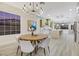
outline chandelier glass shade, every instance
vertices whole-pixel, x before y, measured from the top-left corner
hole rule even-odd
[[[23,10],[23,11],[27,13],[31,14],[35,15],[33,14],[39,15],[43,14],[43,5],[46,3],[42,2],[29,2],[25,4],[24,3]]]

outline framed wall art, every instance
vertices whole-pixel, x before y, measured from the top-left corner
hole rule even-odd
[[[34,27],[36,30],[37,26],[37,22],[34,20],[27,20],[27,30],[30,31],[31,31],[31,27]]]
[[[17,15],[14,14],[1,11],[0,12],[0,35],[6,35],[15,34],[19,34],[20,32],[20,17],[21,16]]]

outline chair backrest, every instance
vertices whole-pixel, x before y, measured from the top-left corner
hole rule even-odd
[[[49,38],[48,38],[44,40],[40,43],[39,43],[38,47],[40,47],[45,48],[49,46],[50,40]]]
[[[31,43],[32,42],[28,41],[19,40],[19,45],[21,49],[21,51],[29,53],[33,51],[34,49],[34,48]]]
[[[50,38],[50,34],[51,30],[50,27],[46,27],[48,26],[41,28],[41,33],[44,34],[48,35],[48,38],[42,41],[41,44],[38,45],[44,48],[49,46]]]
[[[51,28],[46,26],[46,27],[41,28],[41,33],[49,35],[51,31]]]

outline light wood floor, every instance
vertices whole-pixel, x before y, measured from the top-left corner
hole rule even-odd
[[[57,40],[55,39],[51,39],[50,42],[49,47],[50,45],[50,53],[49,55],[47,48],[46,51],[46,55],[49,56],[78,56],[79,54],[79,45],[78,44],[74,42],[74,33],[73,32],[69,32],[66,30],[65,29],[62,33],[61,38]],[[39,52],[35,55],[39,56],[43,56],[44,55],[43,51],[44,53],[43,49],[40,48],[38,51]]]

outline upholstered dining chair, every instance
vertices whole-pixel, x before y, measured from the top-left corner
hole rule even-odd
[[[33,50],[34,52],[34,47],[32,45],[30,41],[27,41],[19,40],[19,47],[21,51],[21,55],[22,57],[23,53],[26,53],[32,55]]]
[[[49,45],[50,40],[48,38],[44,40],[38,44],[38,48],[43,48],[44,50],[44,55],[46,55],[46,49],[47,47],[50,54],[50,50]]]
[[[43,29],[42,27],[40,33],[48,35],[48,38],[43,40],[38,44],[38,48],[43,48],[44,50],[44,55],[46,55],[46,49],[47,47],[50,54],[49,41],[50,43],[50,35],[51,29],[48,27],[44,27]]]

